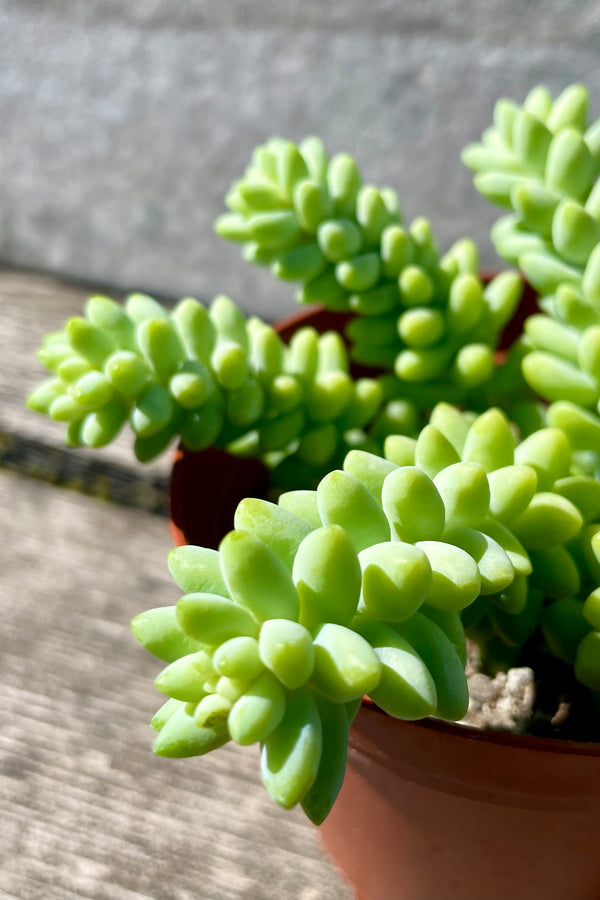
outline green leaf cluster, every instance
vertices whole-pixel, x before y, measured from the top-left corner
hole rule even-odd
[[[483,135],[481,143],[468,146],[463,153],[464,162],[475,171],[475,185],[485,197],[511,211],[499,219],[491,231],[498,254],[518,266],[532,285],[539,291],[541,313],[530,317],[525,324],[525,348],[520,365],[526,381],[536,394],[551,403],[548,420],[566,429],[575,449],[594,454],[588,461],[592,472],[600,470],[600,240],[600,119],[588,122],[588,93],[581,85],[572,85],[554,100],[544,87],[534,88],[521,106],[502,99],[495,106],[494,123]]]
[[[468,702],[464,623],[487,625],[509,645],[522,645],[538,628],[552,653],[574,665],[576,677],[591,688],[600,689],[600,484],[588,476],[573,474],[571,451],[563,431],[549,427],[518,444],[512,426],[501,411],[494,408],[475,418],[440,403],[418,438],[389,436],[383,457],[355,449],[346,456],[342,469],[331,471],[314,490],[295,490],[282,494],[277,504],[245,498],[236,510],[235,529],[224,538],[217,552],[187,545],[171,552],[169,568],[184,594],[176,606],[150,610],[133,620],[134,634],[153,653],[169,663],[155,683],[170,698],[155,718],[155,752],[167,756],[201,755],[231,739],[242,745],[261,743],[262,777],[271,797],[287,808],[300,802],[313,821],[322,821],[338,793],[345,770],[348,728],[364,693],[391,716],[412,721],[432,714],[455,721],[465,714]]]
[[[523,285],[516,273],[505,272],[485,287],[479,276],[476,246],[469,240],[459,241],[441,257],[427,219],[419,218],[405,226],[396,195],[390,188],[379,189],[363,183],[356,163],[348,154],[339,154],[330,159],[320,140],[311,137],[297,146],[277,138],[258,148],[243,178],[234,184],[225,201],[231,212],[218,219],[215,231],[224,238],[243,243],[246,260],[270,267],[277,277],[301,283],[297,299],[304,303],[321,303],[331,310],[353,312],[356,316],[347,328],[353,361],[392,369],[403,387],[434,383],[449,400],[448,386],[458,402],[489,381],[494,369],[493,353],[500,334],[519,302]]]
[[[28,400],[29,407],[67,424],[66,439],[70,446],[102,447],[114,439],[127,421],[135,436],[134,450],[139,460],[148,461],[163,451],[177,435],[191,451],[213,446],[227,446],[233,453],[262,456],[273,465],[283,461],[297,473],[299,467],[320,468],[351,446],[367,443],[365,431],[383,408],[382,386],[372,378],[352,379],[345,345],[336,331],[320,335],[310,326],[297,331],[288,348],[271,327],[255,317],[247,319],[230,299],[219,295],[208,308],[192,298],[183,298],[171,312],[146,295],[133,294],[121,305],[106,297],[94,296],[87,303],[85,317],[72,318],[62,330],[46,336],[38,357],[54,376],[35,387]]]

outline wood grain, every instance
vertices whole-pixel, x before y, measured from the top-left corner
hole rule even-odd
[[[170,545],[166,520],[4,472],[0,474],[0,507],[4,524],[0,553],[1,591],[0,795],[0,897],[22,900],[197,900],[201,898],[297,898],[301,900],[345,900],[352,895],[321,850],[316,833],[300,811],[285,812],[274,805],[260,783],[256,748],[226,747],[204,758],[178,761],[155,758],[151,752],[152,733],[146,724],[162,699],[151,683],[162,665],[138,647],[129,630],[129,619],[141,610],[176,601],[178,592],[166,570],[165,557]]]

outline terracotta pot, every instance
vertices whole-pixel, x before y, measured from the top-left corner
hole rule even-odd
[[[344,784],[333,809],[320,829],[323,842],[362,900],[584,900],[600,899],[600,745],[493,733],[432,720],[414,724],[395,720],[364,703],[351,729],[348,765]]]
[[[234,514],[238,504],[245,497],[265,498],[268,488],[268,472],[259,460],[234,457],[222,450],[212,448],[196,452],[180,446],[175,454],[171,475],[169,496],[171,532],[176,545],[191,544],[217,549],[221,540],[233,527]]]

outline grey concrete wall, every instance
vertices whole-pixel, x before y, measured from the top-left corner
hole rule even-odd
[[[293,307],[293,289],[242,263],[238,249],[217,239],[211,230],[228,186],[244,166],[254,145],[274,133],[295,139],[318,132],[333,152],[344,149],[356,155],[368,181],[397,187],[407,216],[428,215],[443,246],[467,232],[479,239],[485,264],[494,258],[486,235],[494,214],[476,194],[459,158],[460,148],[488,125],[495,98],[504,94],[519,99],[538,81],[557,91],[573,80],[586,82],[595,95],[594,112],[600,112],[600,3],[589,0],[334,0],[180,0],[6,0],[1,4],[0,53],[0,260],[173,295],[229,293],[245,307],[271,317]]]

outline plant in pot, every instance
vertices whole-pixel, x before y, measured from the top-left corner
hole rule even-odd
[[[362,897],[597,897],[600,883],[597,859],[600,739],[600,172],[600,121],[587,126],[587,92],[575,85],[554,100],[543,87],[530,92],[522,107],[500,100],[491,129],[463,155],[482,194],[510,210],[492,230],[498,253],[519,268],[539,295],[539,312],[527,316],[521,305],[523,278],[511,270],[483,282],[473,242],[462,239],[441,257],[425,219],[404,226],[395,192],[363,185],[355,162],[344,153],[330,159],[317,138],[295,145],[277,138],[256,150],[245,176],[232,187],[217,233],[243,244],[245,258],[299,283],[299,301],[326,307],[278,330],[242,314],[228,298],[218,297],[209,308],[188,298],[169,312],[146,296],[132,294],[123,307],[103,297],[90,298],[85,314],[46,339],[39,356],[53,374],[30,397],[30,406],[66,424],[71,445],[102,446],[129,420],[139,460],[150,459],[179,437],[181,473],[199,475],[197,494],[175,480],[176,492],[189,498],[178,526],[186,543],[171,552],[168,565],[183,595],[177,604],[141,613],[132,623],[137,640],[167,664],[155,684],[168,698],[153,720],[156,753],[174,757],[200,755],[225,743],[260,744],[262,781],[273,798],[287,808],[300,803],[339,860]],[[567,722],[556,739],[498,734],[456,725],[468,708],[466,635],[489,672],[527,665],[538,677],[538,693],[561,709]],[[231,519],[209,529],[222,478],[236,472]],[[524,321],[523,332],[504,353],[497,352],[509,321]],[[548,864],[547,853],[571,853],[563,872]]]

